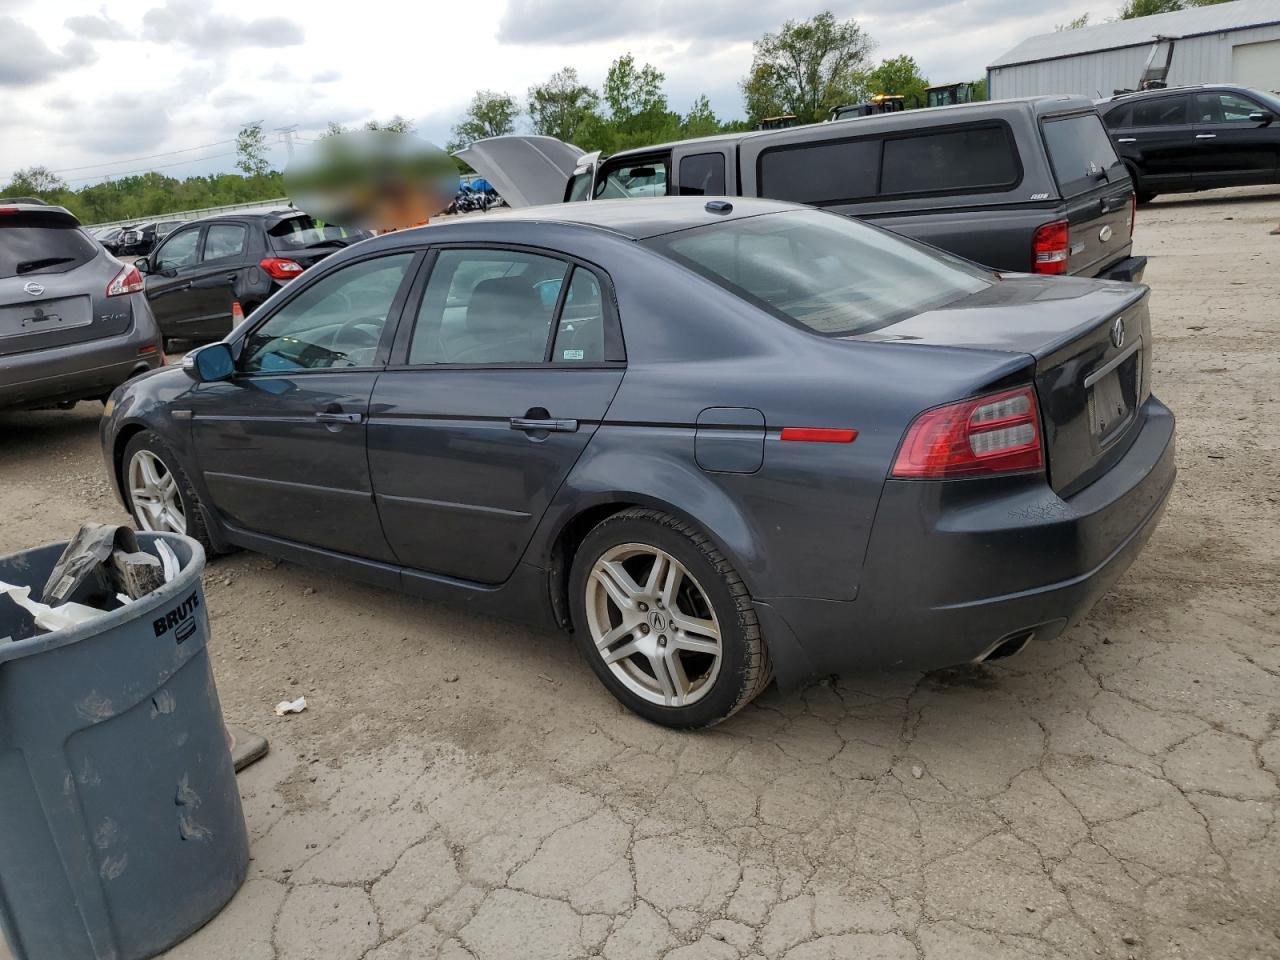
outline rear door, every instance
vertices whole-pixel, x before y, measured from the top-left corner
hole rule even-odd
[[[349,263],[300,291],[250,330],[242,343],[235,374],[227,381],[200,384],[191,392],[192,436],[201,472],[215,507],[233,526],[248,532],[371,560],[390,561],[390,550],[382,534],[370,486],[366,441],[370,395],[411,278],[415,253],[397,252]]]
[[[1228,91],[1208,91],[1193,95],[1192,106],[1197,153],[1192,182],[1197,188],[1273,182],[1277,179],[1277,165],[1280,158],[1280,129],[1275,122],[1268,123],[1250,118],[1269,111],[1268,107],[1241,94]]]
[[[202,303],[199,295],[192,296],[192,276],[198,271],[202,226],[194,225],[173,232],[149,258],[150,267],[145,278],[145,293],[164,337],[184,337],[193,332],[202,314]]]
[[[127,296],[107,301],[106,289],[120,265],[80,229],[78,221],[64,210],[16,207],[0,209],[0,356],[55,347],[125,333],[132,319]]]
[[[1191,97],[1185,93],[1135,100],[1128,118],[1128,126],[1116,129],[1115,134],[1117,142],[1134,150],[1136,162],[1145,187],[1155,192],[1161,190],[1183,190],[1191,188],[1192,174],[1198,155],[1194,132],[1190,124],[1189,114]]]
[[[439,249],[423,292],[406,312],[391,365],[379,378],[373,394],[369,432],[369,465],[383,529],[398,560],[408,568],[484,583],[497,584],[509,578],[549,504],[604,417],[623,376],[621,340],[606,279],[594,269],[551,252],[470,246]]]
[[[1066,206],[1066,216],[1070,225],[1068,269],[1074,275],[1093,276],[1129,255],[1132,247],[1133,189],[1129,174],[1117,155],[1100,117],[1091,111],[1071,115],[1047,117],[1042,122],[1042,134],[1050,164]]]

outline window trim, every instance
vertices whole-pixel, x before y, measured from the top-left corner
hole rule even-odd
[[[994,117],[987,119],[857,136],[816,138],[779,144],[761,149],[755,159],[756,196],[765,197],[763,167],[765,157],[776,152],[810,149],[822,146],[878,140],[879,154],[876,175],[875,191],[868,196],[835,198],[809,201],[808,205],[820,207],[894,201],[925,197],[957,197],[1010,192],[1017,190],[1026,175],[1017,139],[1009,122],[1006,118]],[[974,188],[925,190],[885,193],[883,187],[885,145],[890,141],[906,140],[941,134],[953,133],[992,127],[1002,128],[1008,143],[1012,149],[1016,175],[1012,181],[1000,184]]]
[[[406,300],[421,269],[425,252],[419,248],[407,247],[395,247],[383,250],[372,251],[339,263],[323,271],[304,285],[297,285],[297,280],[292,281],[280,292],[289,294],[278,303],[274,304],[269,312],[251,326],[245,325],[237,330],[238,335],[232,342],[235,367],[231,378],[232,382],[262,377],[289,377],[313,374],[377,372],[386,369],[395,334],[399,327]],[[323,368],[306,368],[276,371],[245,371],[240,368],[241,354],[248,337],[264,325],[313,285],[340,271],[369,261],[410,254],[410,260],[389,309],[372,365],[361,367]]]
[[[601,369],[624,368],[627,364],[615,290],[610,277],[601,267],[567,252],[523,244],[477,240],[459,241],[435,243],[427,250],[406,302],[385,369],[389,371],[528,369]],[[549,334],[543,361],[415,364],[408,363],[409,353],[426,289],[440,252],[452,249],[512,252],[551,258],[565,262],[569,269],[560,291],[552,318],[552,332],[556,328],[574,269],[581,267],[594,275],[601,288],[605,338],[604,347],[605,359],[599,362],[557,363],[548,358],[554,347],[554,332]]]

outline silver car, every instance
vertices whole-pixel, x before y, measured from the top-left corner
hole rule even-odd
[[[161,366],[164,361],[158,329],[144,294],[144,280],[133,266],[122,263],[86,234],[73,214],[64,208],[24,198],[17,201],[0,200],[0,409],[71,405],[82,399],[106,398],[115,387],[139,373]]]

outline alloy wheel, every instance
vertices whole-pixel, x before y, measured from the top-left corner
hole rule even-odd
[[[586,581],[586,616],[594,647],[614,676],[636,695],[654,704],[681,707],[697,702],[711,690],[720,671],[722,656],[721,630],[713,608],[704,590],[679,560],[659,548],[648,544],[626,543],[610,548],[596,561]]]
[[[178,490],[177,478],[166,466],[162,460],[149,450],[139,449],[129,462],[127,473],[129,498],[133,506],[136,519],[143,530],[186,534],[187,522]]]

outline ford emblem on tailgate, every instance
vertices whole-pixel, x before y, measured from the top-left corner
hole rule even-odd
[[[1103,225],[1099,232],[1099,240],[1104,243],[1110,240],[1113,234],[1112,226],[1108,225]]]
[[[38,296],[44,293],[45,287],[40,283],[33,281],[29,281],[24,286],[24,291],[30,295],[34,296]]]
[[[1125,335],[1125,327],[1123,317],[1117,317],[1113,322],[1111,327],[1110,338],[1113,345],[1117,349],[1123,346]]]

